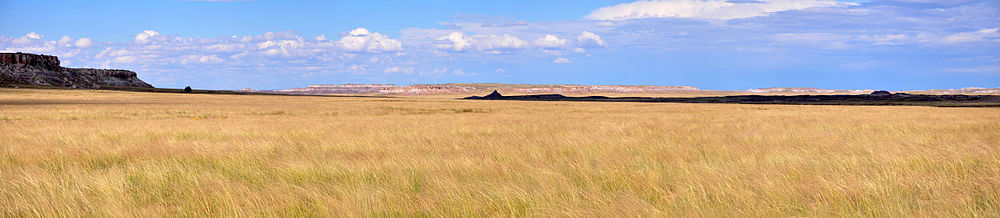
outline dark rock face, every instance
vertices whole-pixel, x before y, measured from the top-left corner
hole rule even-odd
[[[488,99],[492,98],[499,98],[504,97],[496,90],[495,90],[490,94],[483,97]]]
[[[39,55],[23,53],[0,53],[0,63],[7,64],[18,64],[34,66],[55,70],[60,68],[60,62],[56,56],[43,55]]]
[[[138,78],[136,73],[128,70],[114,70],[79,68],[60,68],[58,58],[54,56],[19,53],[0,53],[0,86],[6,86],[22,84],[27,85],[98,89],[104,87],[125,87],[154,88]]]

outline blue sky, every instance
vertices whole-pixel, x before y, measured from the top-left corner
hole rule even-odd
[[[123,68],[138,72],[142,79],[158,87],[192,87],[210,89],[274,89],[338,83],[404,83],[489,82],[547,84],[609,84],[688,85],[704,89],[741,89],[771,87],[809,87],[839,89],[878,89],[901,90],[1000,86],[1000,4],[996,1],[968,0],[891,0],[875,1],[789,0],[546,1],[41,1],[0,1],[0,50],[58,55],[66,67]]]

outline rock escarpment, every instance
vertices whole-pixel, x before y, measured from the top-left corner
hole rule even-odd
[[[6,86],[29,85],[95,89],[117,87],[152,88],[154,87],[139,79],[136,73],[128,70],[115,70],[80,68],[61,68],[58,58],[54,56],[22,53],[0,53],[0,86]]]

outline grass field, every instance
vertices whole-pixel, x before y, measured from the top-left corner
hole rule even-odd
[[[446,98],[366,98],[183,94],[66,90],[0,89],[0,217],[35,216],[427,216],[831,216],[1000,216],[1000,109],[872,106],[828,106],[487,101],[469,101]]]

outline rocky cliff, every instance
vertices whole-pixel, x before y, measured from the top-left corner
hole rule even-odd
[[[139,79],[136,73],[128,70],[115,70],[80,68],[61,68],[58,58],[54,56],[22,53],[0,53],[0,86],[32,85],[77,88],[87,88],[94,89],[114,87],[125,87],[154,88],[151,85]]]

